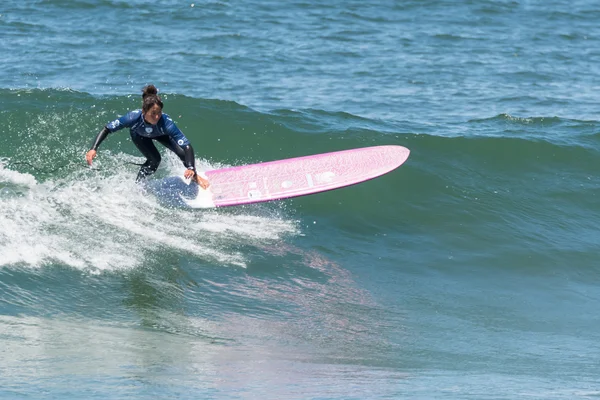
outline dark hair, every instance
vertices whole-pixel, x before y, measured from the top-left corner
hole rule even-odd
[[[143,101],[142,110],[144,113],[150,110],[154,105],[158,105],[162,111],[163,103],[161,99],[158,95],[158,89],[153,85],[148,85],[143,88],[143,92],[142,97]]]

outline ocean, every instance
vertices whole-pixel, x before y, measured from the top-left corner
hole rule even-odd
[[[583,399],[600,397],[600,178],[600,121],[597,92],[600,88],[600,7],[590,0],[255,1],[105,0],[4,0],[0,5],[0,118],[0,399]],[[197,165],[204,170],[376,145],[401,145],[412,151],[404,166],[363,184],[314,195],[239,207],[196,210],[166,203],[134,182],[143,159],[125,130],[110,135],[102,144],[92,169],[83,158],[103,124],[141,106],[141,89],[148,84],[157,85],[168,113],[194,145]],[[182,174],[184,168],[174,155],[162,149],[163,161],[152,182]]]

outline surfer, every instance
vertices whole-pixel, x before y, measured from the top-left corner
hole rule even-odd
[[[156,171],[161,161],[161,156],[153,142],[155,140],[172,151],[180,158],[187,169],[184,174],[185,179],[193,179],[205,190],[209,185],[209,181],[196,173],[194,151],[189,141],[168,115],[162,112],[163,104],[157,89],[154,85],[149,85],[143,88],[142,101],[142,109],[131,111],[119,118],[107,124],[98,134],[91,148],[86,155],[86,161],[91,166],[93,160],[96,156],[98,147],[108,134],[129,127],[132,141],[146,158],[137,175],[136,182],[139,182]]]

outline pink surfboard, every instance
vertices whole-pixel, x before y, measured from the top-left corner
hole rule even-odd
[[[208,171],[204,172],[210,183],[210,187],[206,190],[199,188],[197,197],[193,199],[181,197],[190,207],[199,208],[234,206],[276,200],[305,195],[331,190],[355,184],[378,177],[391,171],[403,164],[409,156],[410,150],[401,146],[388,145],[354,149],[240,166]]]

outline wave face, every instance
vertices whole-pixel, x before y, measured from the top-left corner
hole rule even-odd
[[[41,0],[0,6],[0,23],[6,48],[0,80],[0,397],[113,398],[407,398],[528,397],[571,399],[597,396],[599,269],[597,259],[600,219],[600,140],[595,87],[600,75],[592,49],[599,47],[598,13],[591,2],[422,1],[392,2],[211,2],[193,4],[162,0],[151,9],[142,1]],[[406,164],[380,178],[326,193],[249,206],[206,210],[191,209],[156,191],[166,179],[183,173],[182,163],[166,150],[158,173],[143,187],[134,182],[142,158],[125,130],[109,135],[90,169],[83,157],[103,124],[140,105],[140,89],[149,82],[158,85],[168,113],[194,145],[198,165],[205,170],[368,146],[401,145],[412,150]]]

